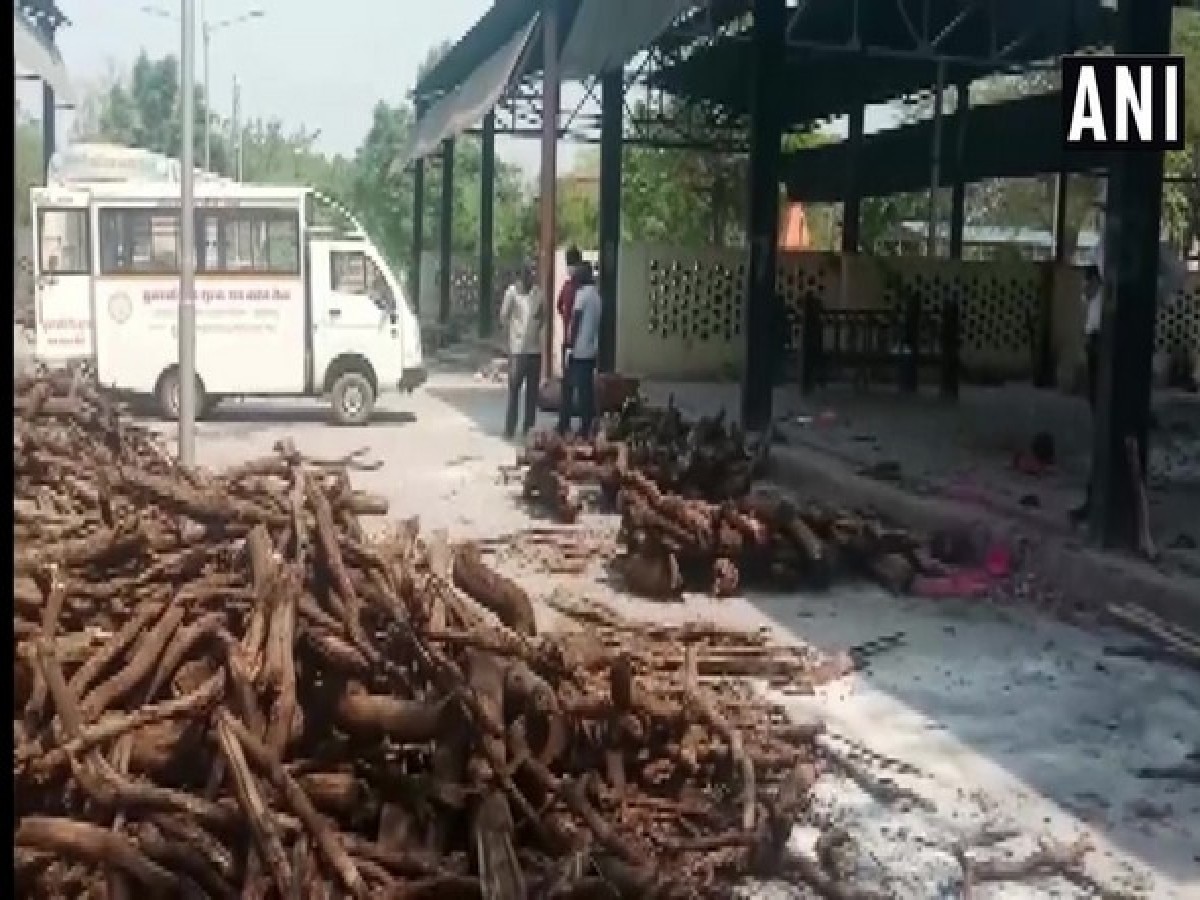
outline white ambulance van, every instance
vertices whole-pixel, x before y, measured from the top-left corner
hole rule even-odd
[[[228,397],[328,397],[339,424],[366,424],[380,393],[416,390],[425,380],[419,325],[394,274],[358,223],[341,207],[309,188],[252,186],[202,175],[195,183],[195,246],[190,249],[195,265],[197,409],[203,413]],[[153,396],[164,417],[176,418],[179,406],[177,310],[181,253],[178,164],[154,154],[93,145],[70,148],[71,156],[52,164],[48,187],[33,189],[37,360],[51,366],[85,362],[93,366],[100,385],[120,393]]]

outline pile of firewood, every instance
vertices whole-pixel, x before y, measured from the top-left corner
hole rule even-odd
[[[529,445],[518,455],[518,466],[525,466],[524,497],[546,508],[559,523],[575,523],[584,505],[573,485],[595,484],[603,487],[606,506],[614,507],[622,488],[622,473],[636,469],[664,490],[687,497],[718,502],[744,496],[766,467],[768,443],[749,451],[743,434],[735,427],[725,428],[723,415],[689,424],[671,402],[664,408],[648,407],[637,394],[624,401],[618,415],[607,417],[593,441],[565,439],[552,432],[533,432]]]
[[[385,512],[386,504],[352,489],[344,463],[307,459],[285,442],[272,455],[221,474],[178,469],[154,436],[131,425],[82,378],[59,374],[19,382],[14,397],[15,637],[14,764],[16,896],[204,896],[217,897],[727,897],[741,878],[755,874],[806,880],[827,896],[851,896],[823,864],[789,850],[786,841],[817,772],[816,728],[795,727],[745,689],[744,675],[813,683],[845,672],[842,662],[711,627],[640,628],[584,610],[567,611],[577,630],[542,634],[528,593],[489,566],[477,548],[422,538],[414,520],[369,539],[357,516]]]
[[[706,590],[719,597],[734,595],[745,584],[825,587],[840,573],[852,573],[876,580],[895,592],[905,592],[916,576],[944,571],[915,536],[867,517],[814,504],[803,505],[751,490],[766,468],[767,443],[751,448],[737,427],[726,427],[722,416],[688,422],[673,404],[654,409],[635,399],[592,440],[563,439],[552,433],[537,432],[517,460],[524,467],[524,497],[548,510],[556,522],[575,523],[584,506],[579,486],[597,486],[602,507],[621,513],[620,542],[626,552],[616,561],[630,590],[647,598],[678,598],[686,588]]]

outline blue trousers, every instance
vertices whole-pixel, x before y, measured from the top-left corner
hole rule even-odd
[[[595,388],[594,381],[596,365],[596,359],[579,359],[571,358],[563,379],[558,425],[559,434],[564,435],[569,431],[572,418],[577,415],[581,421],[581,435],[590,436],[595,416]]]

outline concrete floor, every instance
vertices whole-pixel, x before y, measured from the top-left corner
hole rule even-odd
[[[987,830],[1013,828],[1022,834],[988,852],[1025,847],[1042,834],[1066,841],[1086,832],[1096,845],[1086,870],[1112,892],[1100,895],[1064,880],[977,887],[974,898],[1125,896],[1200,898],[1200,787],[1137,778],[1137,768],[1177,764],[1200,746],[1200,677],[1168,666],[1105,655],[1105,647],[1136,644],[1129,636],[1086,631],[1040,620],[1031,610],[897,600],[870,586],[845,586],[825,595],[750,596],[720,603],[699,597],[666,607],[622,597],[605,581],[599,563],[587,576],[566,578],[524,573],[522,579],[537,597],[558,589],[617,602],[631,613],[655,619],[710,618],[769,627],[833,649],[903,631],[905,645],[877,658],[867,671],[804,697],[779,697],[800,716],[826,719],[840,744],[867,749],[867,767],[892,776],[930,802],[907,809],[877,802],[846,779],[827,776],[818,786],[818,810],[830,820],[843,823],[860,840],[860,870],[896,898],[960,897],[960,871],[951,850],[960,842],[973,843]],[[365,429],[331,428],[321,403],[228,403],[199,428],[201,464],[219,466],[269,452],[275,440],[288,436],[310,457],[335,457],[365,446],[384,467],[355,475],[356,485],[389,496],[394,516],[420,515],[425,528],[448,528],[453,536],[492,536],[515,531],[531,523],[496,470],[513,459],[514,448],[499,436],[503,390],[467,375],[440,373],[418,395],[387,401],[377,422]],[[921,774],[895,775],[897,759]],[[614,523],[589,516],[587,526],[611,528]],[[798,842],[812,836],[798,828]]]

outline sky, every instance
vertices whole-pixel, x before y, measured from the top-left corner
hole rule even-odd
[[[493,0],[196,0],[196,8],[213,24],[260,9],[264,16],[212,32],[210,72],[214,110],[228,118],[231,113],[234,76],[240,81],[243,118],[279,118],[285,125],[320,130],[318,145],[325,151],[352,154],[368,130],[376,102],[399,103],[412,88],[418,67],[432,47],[444,41],[456,41],[482,16]],[[162,15],[178,16],[180,0],[57,0],[72,23],[60,30],[57,44],[81,95],[128,69],[142,49],[153,57],[179,53],[179,21]],[[497,155],[535,173],[539,154],[535,140],[497,140]],[[37,111],[40,98],[21,96],[22,107]],[[197,43],[197,81],[201,80],[202,53]],[[69,131],[70,114],[60,117],[60,131]]]

